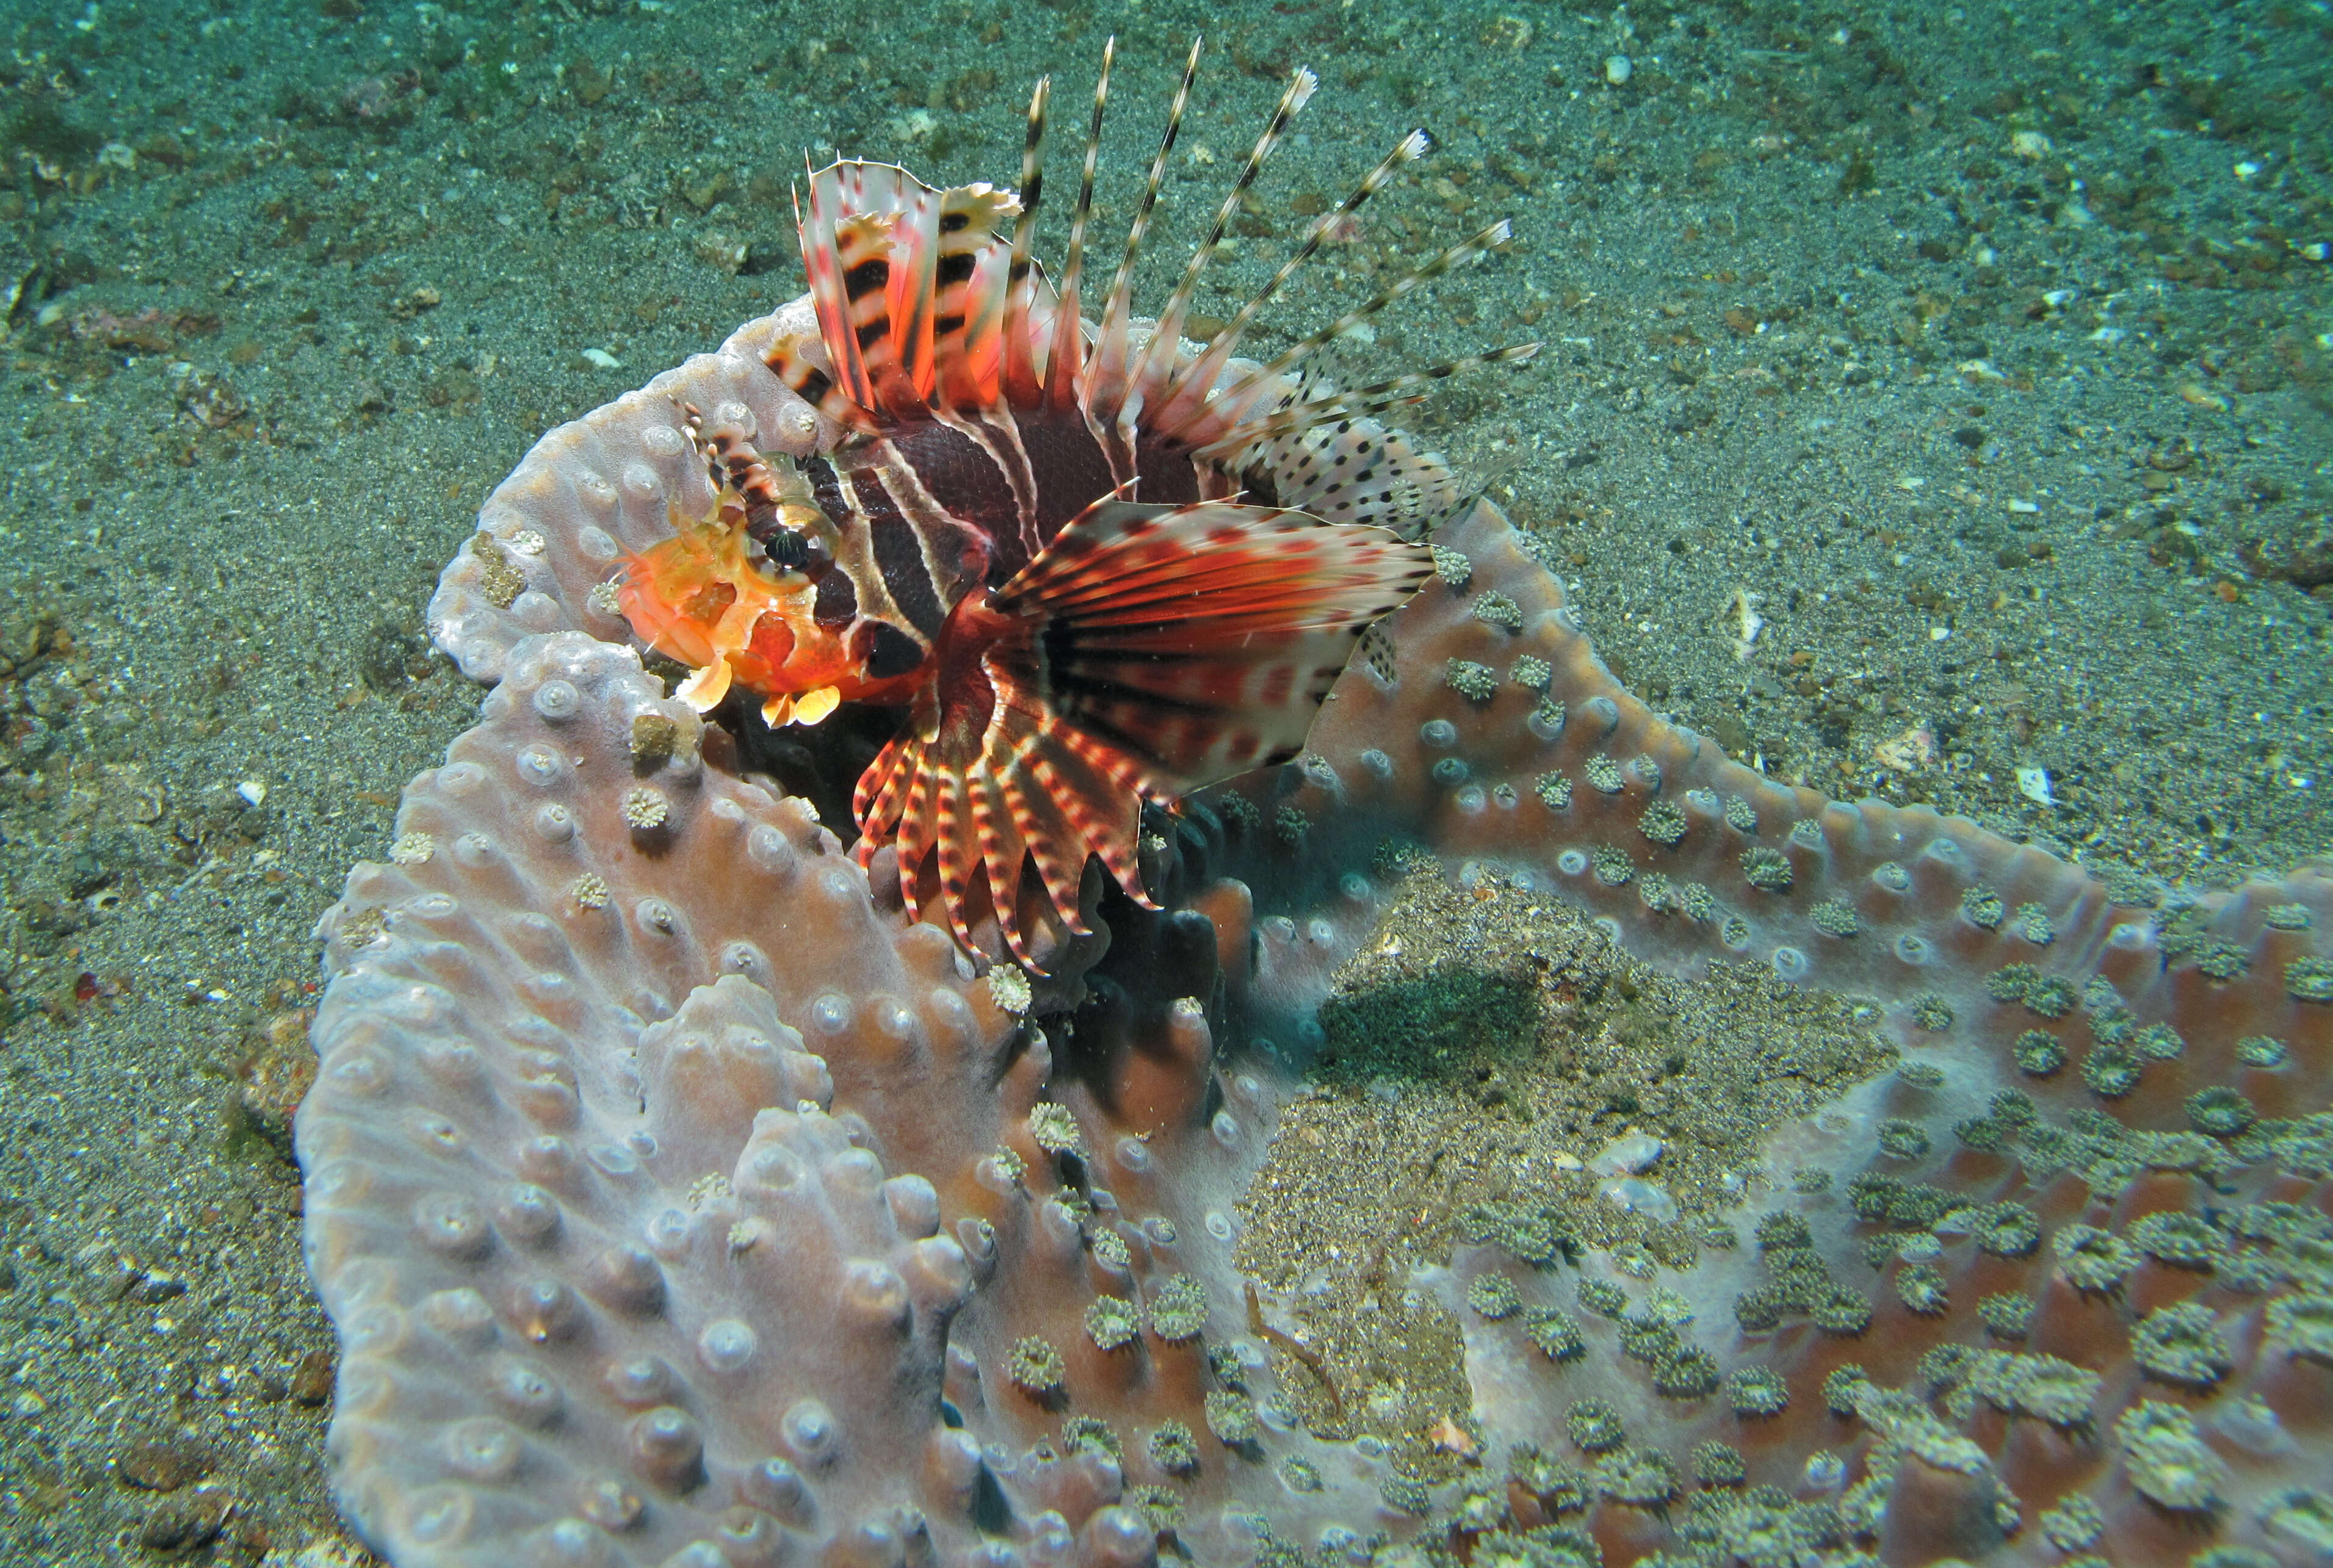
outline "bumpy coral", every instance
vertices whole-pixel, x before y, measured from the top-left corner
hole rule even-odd
[[[740,776],[732,747],[644,674],[596,588],[696,483],[672,399],[718,409],[777,446],[819,439],[815,419],[762,369],[762,346],[808,320],[796,306],[542,444],[491,502],[431,609],[439,640],[493,690],[479,725],[408,789],[390,865],[360,867],[329,919],[320,1078],[299,1119],[312,1270],[344,1345],[331,1448],[342,1506],[400,1568],[426,1563],[1097,1563],[1459,1557],[1505,1563],[2314,1561],[2333,1539],[2333,884],[2321,871],[2161,899],[1952,819],[1781,787],[1662,721],[1610,679],[1541,572],[1488,505],[1441,534],[1442,572],[1338,686],[1301,761],[1194,803],[1145,852],[1161,916],[1115,900],[1072,1013],[906,920],[885,859],[862,875],[803,802]],[[1405,849],[1485,898],[1578,907],[1617,945],[1673,976],[1742,961],[1843,996],[1898,1063],[1765,1133],[1762,1170],[1808,1176],[1671,1190],[1656,1139],[1622,1140],[1578,1180],[1630,1245],[1520,1211],[1493,1217],[1385,1311],[1462,1344],[1461,1405],[1421,1467],[1340,1403],[1336,1368],[1236,1266],[1237,1207],[1391,908]]]

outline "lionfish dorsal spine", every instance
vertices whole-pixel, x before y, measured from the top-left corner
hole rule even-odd
[[[1265,164],[1294,119],[1318,89],[1318,78],[1308,67],[1296,67],[1273,112],[1219,208],[1209,229],[1195,250],[1157,322],[1157,327],[1131,378],[1144,409],[1152,410],[1172,386],[1179,366],[1182,331],[1199,284]]]
[[[1061,415],[1080,407],[1085,356],[1080,297],[1087,227],[1091,216],[1092,200],[1115,49],[1115,36],[1106,42],[1084,153],[1079,197],[1073,212],[1068,254],[1057,298],[1052,336],[1045,374],[1043,403],[1048,411]]]
[[[1203,405],[1246,333],[1272,298],[1318,251],[1324,242],[1406,165],[1426,155],[1432,143],[1423,130],[1412,130],[1343,200],[1314,220],[1303,240],[1266,284],[1244,303],[1190,364],[1174,370],[1164,394],[1153,406],[1153,416],[1168,428],[1183,423]],[[1162,324],[1173,320],[1178,331],[1183,317],[1176,313],[1176,304],[1187,308],[1189,293],[1195,287],[1203,260],[1220,241],[1220,219],[1217,232],[1197,255]]]
[[[1021,174],[1021,209],[1014,226],[1008,264],[1000,399],[1008,405],[1031,406],[1038,399],[1042,384],[1034,351],[1036,337],[1033,306],[1042,274],[1033,261],[1035,222],[1042,193],[1042,155],[1051,95],[1051,76],[1045,76],[1036,83],[1028,111]]]
[[[1128,233],[1122,256],[1109,290],[1094,344],[1083,399],[1088,418],[1098,431],[1111,431],[1124,445],[1123,433],[1117,430],[1128,390],[1131,326],[1131,299],[1136,265],[1161,193],[1172,151],[1178,139],[1201,56],[1203,41],[1195,37]]]

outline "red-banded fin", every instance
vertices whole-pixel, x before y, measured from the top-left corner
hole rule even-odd
[[[1009,222],[1018,217],[1018,202],[984,184],[953,188],[941,193],[933,326],[933,361],[938,406],[969,411],[995,406],[1003,396],[1003,336],[1013,251],[1003,234]]]
[[[919,884],[931,856],[950,928],[969,945],[971,911],[990,907],[1015,957],[1032,962],[1015,914],[1025,871],[1032,866],[1060,921],[1079,932],[1078,890],[1088,855],[1097,855],[1128,896],[1147,903],[1136,855],[1141,798],[1166,799],[1236,773],[1295,756],[1320,705],[1369,624],[1401,604],[1432,570],[1430,553],[1379,529],[1335,525],[1300,513],[1213,501],[1174,509],[1106,499],[1089,508],[1001,591],[960,602],[939,642],[938,679],[905,729],[859,780],[860,856],[896,844],[905,888]]]
[[[767,352],[766,363],[783,383],[830,421],[846,428],[869,434],[878,433],[881,425],[871,411],[857,402],[834,378],[822,344],[806,340],[782,340]]]
[[[859,341],[858,312],[845,274],[852,260],[844,251],[840,236],[848,177],[840,164],[821,174],[810,175],[809,216],[804,219],[797,199],[797,230],[822,344],[830,361],[828,373],[843,397],[861,409],[873,410],[876,399]],[[872,291],[860,289],[857,297],[863,302]]]
[[[896,847],[909,918],[922,919],[926,883],[936,886],[946,925],[968,949],[983,909],[991,912],[1013,957],[1036,970],[1042,967],[1022,922],[1023,885],[1033,876],[1038,898],[1070,936],[1091,934],[1080,911],[1080,886],[1088,856],[1099,849],[1113,877],[1141,899],[1138,872],[1116,846],[1132,844],[1139,821],[1139,796],[1123,780],[1094,766],[1077,746],[1058,740],[1059,722],[1022,692],[990,684],[979,648],[958,646],[959,663],[946,682],[955,700],[944,717],[919,700],[907,726],[860,776],[852,806],[862,829],[857,853],[863,863],[886,844]]]
[[[1011,253],[1004,236],[1020,209],[1017,199],[984,183],[936,191],[894,166],[845,160],[810,178],[809,215],[797,222],[828,367],[809,366],[797,349],[773,355],[773,368],[808,399],[847,424],[862,428],[868,421],[849,413],[852,405],[879,421],[924,416],[933,405],[969,409],[988,407],[1001,395],[1003,321]],[[829,407],[822,374],[847,405],[840,414]]]
[[[1431,553],[1376,528],[1339,527],[1299,512],[1211,501],[1174,509],[1106,499],[1087,509],[1027,568],[991,597],[988,611],[1027,624],[1026,664],[1008,664],[1019,645],[1003,640],[989,656],[1097,749],[1086,755],[1154,795],[1172,796],[1250,767],[1283,760],[1299,751],[1314,714],[1365,627],[1402,603],[1431,571]]]

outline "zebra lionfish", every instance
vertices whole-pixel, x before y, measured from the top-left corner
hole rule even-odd
[[[713,509],[630,563],[619,602],[645,641],[695,668],[680,695],[705,711],[735,689],[761,697],[768,724],[816,724],[842,702],[905,705],[906,722],[857,783],[861,863],[894,846],[910,915],[936,902],[966,947],[988,917],[1014,958],[1037,968],[1040,928],[1086,935],[1080,890],[1091,855],[1133,899],[1147,905],[1137,853],[1142,806],[1298,754],[1316,710],[1367,629],[1404,602],[1432,568],[1419,536],[1459,500],[1449,468],[1372,418],[1455,370],[1531,357],[1533,343],[1339,392],[1296,367],[1407,293],[1505,240],[1506,222],[1485,227],[1263,366],[1233,358],[1265,303],[1373,194],[1430,145],[1415,130],[1311,228],[1273,278],[1195,351],[1182,340],[1198,284],[1264,162],[1317,84],[1298,69],[1155,326],[1131,315],[1133,268],[1169,164],[1200,55],[1194,43],[1098,326],[1081,317],[1085,247],[1114,43],[1104,53],[1066,261],[1057,287],[1031,256],[1051,80],[1039,82],[1031,105],[1019,194],[979,184],[936,191],[893,165],[843,160],[809,176],[808,216],[796,216],[819,331],[773,350],[770,368],[820,413],[833,439],[799,463],[760,456],[742,431],[707,430],[685,410],[718,494]]]

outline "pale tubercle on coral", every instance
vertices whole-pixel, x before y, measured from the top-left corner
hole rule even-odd
[[[542,444],[481,514],[487,542],[449,568],[431,625],[489,693],[480,724],[408,790],[392,865],[360,867],[329,919],[320,1081],[300,1117],[312,1267],[344,1346],[332,1452],[342,1506],[394,1562],[1003,1563],[1282,1561],[1287,1548],[1353,1563],[1459,1548],[1502,1562],[1752,1560],[1784,1547],[1855,1561],[2255,1563],[2322,1549],[2333,1378],[2332,1202],[2333,885],[2318,868],[2194,897],[2116,884],[1956,820],[1781,787],[1657,718],[1608,676],[1544,574],[1486,505],[1441,534],[1444,572],[1389,623],[1392,656],[1347,671],[1299,762],[1200,799],[1154,848],[1166,915],[1127,919],[1069,1022],[903,914],[884,858],[862,874],[802,803],[735,776],[725,736],[662,694],[593,597],[620,551],[646,546],[695,474],[671,406],[739,404],[772,441],[820,438],[763,372],[756,343],[805,325],[782,313]],[[1765,1137],[1767,1167],[1834,1172],[1827,1191],[1662,1189],[1679,1213],[1618,1213],[1686,1266],[1590,1246],[1568,1258],[1521,1215],[1492,1217],[1418,1293],[1448,1293],[1467,1389],[1429,1479],[1322,1400],[1304,1341],[1237,1267],[1238,1214],[1347,965],[1387,915],[1387,845],[1422,847],[1462,886],[1580,908],[1618,946],[1672,975],[1736,962],[1835,994],[1901,1061]],[[1688,1151],[1634,1145],[1578,1180],[1662,1183]]]

